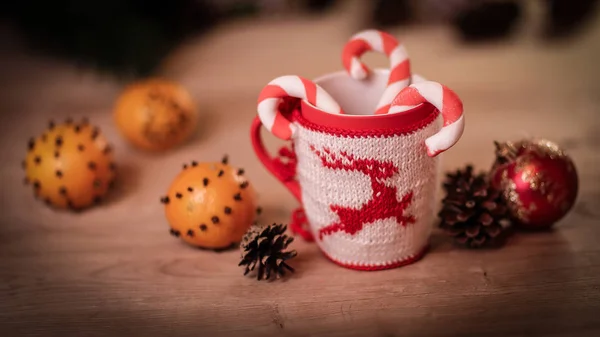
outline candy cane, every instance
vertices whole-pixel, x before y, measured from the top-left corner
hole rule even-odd
[[[292,138],[296,131],[296,126],[294,125],[278,111],[278,106],[281,98],[288,97],[293,97],[302,99],[322,110],[329,113],[336,113],[344,114],[338,103],[322,88],[313,82],[300,76],[288,75],[276,78],[267,84],[259,94],[257,106],[258,115],[263,125],[272,133],[276,136],[282,139],[287,140]]]
[[[429,103],[439,110],[443,117],[444,122],[441,130],[434,135],[426,139],[427,154],[431,157],[433,157],[453,146],[462,135],[464,128],[463,105],[461,100],[452,90],[445,86],[435,82],[428,81],[412,84],[401,91],[394,99],[388,113],[397,113],[409,110],[423,103]]]
[[[367,77],[369,69],[365,64],[360,61],[360,57],[366,52],[371,50],[386,54],[390,60],[390,73],[387,86],[376,108],[375,114],[383,114],[388,112],[391,102],[398,93],[410,83],[411,78],[410,63],[406,49],[392,35],[376,30],[366,30],[353,35],[344,47],[342,55],[342,59],[344,67],[354,79],[361,80]]]

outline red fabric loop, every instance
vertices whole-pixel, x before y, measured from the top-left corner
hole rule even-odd
[[[285,146],[281,147],[278,152],[278,157],[273,159],[273,163],[277,170],[279,171],[280,175],[284,182],[294,180],[296,175],[296,168],[297,160],[292,143],[291,149]]]
[[[301,207],[293,211],[292,216],[291,222],[289,226],[292,232],[299,235],[306,241],[311,242],[315,240],[310,231],[309,227],[304,210]]]

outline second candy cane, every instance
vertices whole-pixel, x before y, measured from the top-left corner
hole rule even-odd
[[[325,112],[336,114],[344,114],[338,103],[321,87],[310,80],[299,76],[291,75],[287,75],[276,78],[267,84],[263,89],[259,95],[257,106],[258,116],[265,127],[272,133],[279,138],[286,140],[293,138],[296,128],[289,120],[278,111],[278,107],[281,99],[288,97],[300,98],[304,100]]]
[[[366,30],[356,34],[348,41],[343,50],[342,57],[343,64],[345,68],[354,79],[361,80],[367,77],[370,70],[365,64],[360,61],[360,57],[367,51],[375,51],[383,53],[387,55],[390,61],[390,73],[387,85],[377,105],[375,114],[384,114],[388,112],[391,102],[401,90],[410,84],[411,76],[410,63],[406,49],[390,34],[376,30]]]
[[[441,113],[443,120],[443,126],[440,131],[425,140],[428,155],[434,157],[452,147],[459,139],[463,133],[465,121],[463,114],[463,103],[456,93],[446,86],[436,82],[430,81],[424,81],[419,83],[415,83],[403,89],[393,100],[389,112],[390,114],[399,113],[410,110],[423,103],[428,103],[432,105]]]

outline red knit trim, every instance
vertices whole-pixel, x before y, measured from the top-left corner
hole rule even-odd
[[[340,266],[351,269],[355,270],[364,271],[375,271],[391,269],[401,267],[416,262],[422,258],[429,249],[429,244],[419,252],[419,253],[412,257],[402,260],[388,264],[382,265],[375,265],[371,266],[359,265],[352,263],[344,263],[337,260],[333,258],[323,251],[322,252],[324,256],[334,263]]]
[[[392,128],[374,128],[367,130],[355,130],[325,126],[318,124],[312,122],[303,117],[300,111],[301,110],[298,106],[292,113],[292,121],[297,123],[303,127],[310,130],[337,136],[359,138],[367,138],[404,135],[410,134],[427,126],[433,122],[439,116],[439,112],[436,108],[424,118],[414,123],[400,127]]]

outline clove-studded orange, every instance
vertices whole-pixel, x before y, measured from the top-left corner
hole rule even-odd
[[[47,130],[38,137],[29,139],[27,155],[22,165],[26,173],[25,183],[32,186],[36,198],[43,200],[47,205],[59,208],[67,208],[73,210],[81,210],[101,201],[109,190],[115,178],[116,168],[111,147],[98,128],[92,125],[85,119],[78,123],[74,123],[71,119],[67,119],[64,123],[56,125],[51,121]]]
[[[199,163],[193,162],[184,165],[183,169],[176,177],[169,188],[167,195],[160,198],[165,208],[166,217],[170,225],[170,233],[192,245],[204,248],[217,249],[225,249],[239,242],[254,220],[256,213],[256,194],[246,177],[243,170],[235,168],[229,165],[226,156],[222,162]]]
[[[127,87],[117,100],[114,112],[114,120],[121,134],[134,145],[145,150],[158,151],[166,150],[182,143],[191,136],[197,125],[197,108],[189,92],[182,86],[176,83],[162,79],[154,78],[136,82]]]

